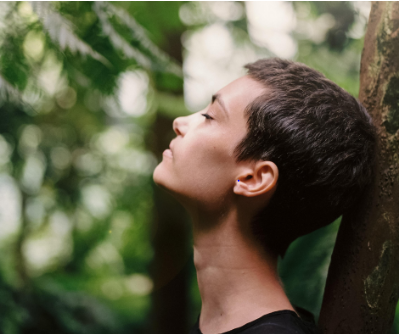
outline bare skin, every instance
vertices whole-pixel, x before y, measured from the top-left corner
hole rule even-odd
[[[222,333],[241,326],[268,313],[280,310],[294,310],[281,285],[277,272],[277,258],[268,253],[257,243],[250,229],[250,220],[270,199],[275,191],[278,178],[278,168],[272,161],[236,162],[233,152],[237,144],[245,137],[247,128],[244,110],[255,98],[268,92],[266,88],[248,76],[244,76],[234,81],[220,90],[212,103],[204,110],[186,117],[180,117],[175,120],[173,126],[177,136],[171,143],[171,151],[164,152],[164,159],[156,168],[153,175],[154,181],[173,195],[183,204],[192,218],[194,242],[194,260],[202,303],[200,322],[200,328],[203,334]]]
[[[200,330],[205,334],[222,333],[241,326],[266,314],[274,311],[286,309],[293,310],[291,305],[279,281],[276,270],[277,259],[262,253],[250,238],[241,233],[235,215],[233,214],[210,233],[203,233],[196,231],[194,235],[194,261],[197,272],[197,278],[202,301],[202,306],[200,320]]]

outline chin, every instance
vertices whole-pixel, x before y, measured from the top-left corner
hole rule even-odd
[[[164,189],[170,191],[170,179],[165,171],[162,167],[162,163],[160,163],[155,169],[153,173],[153,180],[155,184]]]
[[[161,186],[163,182],[162,177],[161,163],[157,165],[153,173],[153,180],[157,185]]]

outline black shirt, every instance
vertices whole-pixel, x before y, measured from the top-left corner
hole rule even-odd
[[[221,334],[320,334],[314,322],[314,320],[309,318],[308,311],[304,318],[301,311],[301,318],[294,312],[290,310],[280,310],[265,315],[240,327],[231,330]],[[199,317],[194,327],[190,332],[190,334],[202,334],[199,328]]]

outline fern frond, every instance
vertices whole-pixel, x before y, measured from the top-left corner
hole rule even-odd
[[[91,48],[92,47],[78,37],[73,31],[73,26],[71,22],[54,10],[49,2],[38,2],[32,1],[31,4],[33,9],[42,22],[50,37],[55,43],[59,45],[62,50],[68,49],[73,53],[77,52],[84,56],[90,56],[107,66],[112,66],[108,60],[100,54]]]
[[[93,7],[94,12],[96,13],[100,21],[103,34],[107,36],[114,47],[119,50],[123,52],[125,56],[136,60],[138,64],[147,69],[149,69],[151,65],[151,60],[144,55],[138,50],[134,48],[118,34],[111,24],[108,19],[108,15],[106,12],[106,8],[103,2],[94,2]]]
[[[116,31],[108,19],[109,15],[115,15],[130,31],[134,39],[139,42],[141,47],[145,49],[154,59],[166,69],[165,71],[172,73],[180,77],[182,76],[182,68],[177,64],[164,52],[155,45],[147,36],[146,32],[142,26],[137,23],[135,19],[122,9],[114,6],[106,2],[95,2],[93,6],[95,11],[100,19],[104,33],[109,37],[114,46],[126,53],[126,55],[137,60],[143,67],[148,68],[151,64],[151,60],[149,59],[138,50],[134,48],[122,37]]]
[[[182,71],[181,67],[177,64],[170,58],[168,54],[163,51],[154,43],[148,38],[146,32],[143,27],[138,24],[135,19],[131,16],[124,10],[108,3],[107,12],[115,14],[129,29],[135,39],[140,42],[141,46],[145,48],[158,62],[168,67],[168,71],[182,77]]]
[[[13,103],[17,105],[23,105],[25,104],[22,97],[22,92],[21,92],[7,81],[0,73],[0,105],[1,105],[5,102],[9,102]]]

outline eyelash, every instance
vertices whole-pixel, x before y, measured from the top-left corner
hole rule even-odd
[[[200,115],[204,116],[207,120],[209,120],[214,119],[208,114],[206,113]]]

